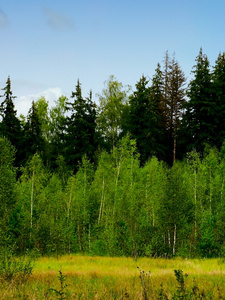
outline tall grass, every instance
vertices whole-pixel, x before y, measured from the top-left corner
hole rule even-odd
[[[161,299],[225,299],[225,261],[217,259],[198,260],[173,259],[159,259],[141,258],[136,261],[130,258],[93,257],[72,255],[66,255],[58,259],[53,257],[48,258],[44,257],[36,260],[35,267],[32,274],[26,282],[8,282],[1,279],[0,292],[0,299],[58,299],[56,291],[63,291],[63,299]],[[174,270],[182,270],[182,274],[189,274],[184,279],[183,287],[185,290],[181,293],[182,278],[175,276]],[[62,283],[59,279],[59,270],[61,270],[65,282],[62,289]],[[183,292],[189,298],[181,298]],[[144,272],[144,276],[141,277],[140,272]]]

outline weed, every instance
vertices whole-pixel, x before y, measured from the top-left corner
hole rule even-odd
[[[175,276],[177,281],[179,285],[178,286],[177,291],[173,298],[174,299],[187,299],[187,294],[185,284],[185,277],[186,279],[188,275],[187,274],[183,274],[183,271],[179,269],[180,270],[174,270]]]
[[[144,300],[148,300],[149,299],[147,291],[147,278],[149,278],[151,273],[150,271],[148,272],[146,272],[142,270],[138,267],[136,268],[138,268],[140,273],[139,278],[141,279],[142,291],[143,298]]]
[[[161,282],[160,287],[160,288],[158,300],[169,300],[169,299],[167,295],[164,290],[163,285]]]
[[[64,291],[67,286],[66,282],[65,284],[66,280],[66,276],[62,274],[62,273],[61,269],[59,272],[59,276],[58,276],[60,283],[60,290],[52,289],[52,288],[48,290],[55,292],[55,293],[58,297],[59,300],[63,300],[66,299],[65,294],[65,292]]]
[[[34,265],[34,261],[32,258],[28,258],[22,257],[18,258],[14,257],[10,252],[8,253],[4,253],[0,261],[0,278],[5,281],[9,282],[16,281],[20,283],[25,283],[28,279],[29,277],[32,273]]]

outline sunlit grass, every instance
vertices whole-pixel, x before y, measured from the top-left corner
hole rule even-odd
[[[66,277],[66,282],[68,286],[65,290],[65,299],[143,299],[143,287],[139,277],[140,273],[138,267],[146,273],[150,271],[145,278],[149,299],[158,299],[159,292],[162,287],[170,300],[177,289],[177,283],[174,274],[174,270],[182,269],[188,276],[185,281],[185,285],[190,292],[196,285],[200,291],[208,295],[206,299],[219,299],[220,294],[225,296],[225,261],[218,259],[196,260],[198,259],[188,260],[179,258],[173,259],[162,259],[140,258],[136,261],[131,258],[122,257],[118,258],[104,257],[95,257],[72,255],[66,255],[58,258],[52,257],[41,257],[36,260],[33,272],[27,283],[22,284],[15,282],[10,283],[1,282],[0,289],[0,299],[57,299],[51,289],[60,290],[59,273],[59,269]]]
[[[139,267],[143,270],[150,271],[153,276],[167,274],[173,274],[175,269],[182,269],[185,273],[192,274],[225,274],[225,261],[218,259],[212,259],[200,260],[196,259],[188,260],[179,258],[173,259],[162,259],[140,258],[136,261],[131,258],[123,257],[116,258],[114,257],[91,257],[87,256],[65,255],[57,259],[53,257],[49,258],[46,257],[40,258],[36,261],[34,273],[53,273],[62,270],[67,273],[82,275],[94,274],[104,276],[135,276],[137,273],[137,267]]]

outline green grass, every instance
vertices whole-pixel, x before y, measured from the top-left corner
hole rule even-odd
[[[174,275],[174,270],[181,270],[189,275],[185,280],[185,288],[189,298],[173,298],[176,299],[225,299],[225,261],[218,259],[194,260],[187,260],[179,258],[175,259],[163,259],[141,258],[135,261],[131,258],[94,257],[74,255],[68,255],[57,258],[51,257],[44,257],[36,260],[34,269],[32,274],[27,281],[23,283],[16,281],[9,282],[1,281],[0,290],[0,299],[60,299],[149,299],[159,299],[160,293],[165,295],[163,299],[171,299],[179,294],[179,284]],[[60,298],[59,294],[53,291],[61,291],[61,285],[59,275],[60,269],[65,277],[66,286],[62,292],[64,298]],[[139,268],[143,271],[141,279]]]

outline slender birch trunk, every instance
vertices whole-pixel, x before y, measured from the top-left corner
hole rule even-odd
[[[175,255],[176,247],[176,224],[174,224],[174,235],[173,248],[173,255]]]
[[[98,224],[100,224],[101,219],[103,211],[104,203],[104,190],[105,188],[104,175],[103,176],[102,191],[102,193],[100,207],[98,220]]]
[[[169,248],[171,245],[170,232],[168,227],[168,240]]]
[[[31,204],[30,211],[31,217],[31,221],[30,226],[32,230],[33,224],[33,220],[32,222],[33,216],[33,211],[34,195],[34,179],[35,171],[33,170],[32,178],[31,189]]]
[[[195,168],[194,171],[195,180],[194,189],[194,194],[195,210],[195,219],[194,230],[195,238],[197,238],[197,172]]]

